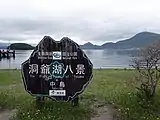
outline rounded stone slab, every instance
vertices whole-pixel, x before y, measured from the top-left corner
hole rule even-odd
[[[45,36],[39,43],[35,48],[28,60],[27,60],[23,63],[22,64],[22,76],[25,89],[28,93],[34,96],[44,96],[57,100],[68,101],[72,100],[77,96],[83,92],[91,80],[93,75],[92,74],[93,65],[84,52],[81,50],[79,45],[67,37],[63,37],[60,41],[56,41],[50,37],[49,36]]]

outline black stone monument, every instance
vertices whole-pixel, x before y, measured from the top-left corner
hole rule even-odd
[[[92,78],[92,72],[93,66],[91,62],[83,51],[81,50],[79,45],[67,37],[62,38],[60,41],[56,41],[50,37],[48,36],[44,36],[44,37],[39,43],[33,51],[29,59],[22,63],[22,74],[24,86],[26,91],[30,94],[34,96],[48,97],[57,101],[67,101],[67,102],[75,100],[75,99],[79,97],[77,96],[83,92],[91,80]]]

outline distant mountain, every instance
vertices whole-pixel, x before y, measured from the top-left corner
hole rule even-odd
[[[90,43],[87,43],[87,45],[85,44],[80,47],[87,49],[93,48],[91,49],[123,49],[138,48],[144,47],[146,46],[153,43],[154,42],[160,40],[160,34],[153,33],[149,32],[142,32],[140,33],[139,33],[132,37],[128,39],[116,42],[117,43],[111,43],[113,42],[106,43],[100,46],[97,46]]]
[[[100,46],[96,45],[91,44],[93,43],[88,42],[88,43],[83,44],[85,45],[81,45],[79,46],[83,49],[99,49]]]
[[[8,44],[6,43],[0,43],[0,49],[4,49],[7,48]]]
[[[149,32],[143,32],[139,33],[128,39],[116,42],[117,43],[111,43],[113,42],[106,43],[100,46],[96,45],[93,44],[89,42],[84,44],[85,45],[81,45],[79,46],[83,49],[124,49],[139,48],[144,47],[155,42],[159,40],[160,42],[160,34],[153,33]],[[34,49],[34,46],[24,43],[15,43],[8,46],[12,49],[23,50],[30,50]],[[5,48],[9,45],[6,43],[0,43],[0,49]]]
[[[13,49],[16,50],[32,50],[36,47],[34,47],[28,44],[24,43],[14,43],[7,47],[8,48],[9,48],[13,50]]]
[[[119,48],[139,48],[144,47],[158,40],[160,40],[160,34],[153,33],[149,32],[142,32],[138,34],[137,34],[131,38],[123,41],[120,41],[116,43]]]
[[[111,49],[116,48],[116,44],[111,42],[107,43],[106,43],[100,46],[100,49]]]

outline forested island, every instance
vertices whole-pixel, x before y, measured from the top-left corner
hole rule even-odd
[[[24,43],[14,43],[10,45],[6,48],[8,49],[15,50],[32,50],[36,47],[31,46],[31,45]]]

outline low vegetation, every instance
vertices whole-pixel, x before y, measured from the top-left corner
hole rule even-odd
[[[26,92],[22,83],[21,78],[21,74],[19,70],[0,70],[0,103],[1,109],[18,109],[17,114],[11,119],[16,120],[55,120],[89,120],[91,116],[96,112],[92,110],[94,107],[98,107],[98,105],[104,105],[111,104],[116,109],[117,113],[117,117],[121,120],[156,120],[160,119],[160,112],[159,108],[160,100],[160,87],[158,83],[155,95],[155,99],[153,103],[151,103],[144,107],[141,106],[139,101],[137,95],[136,96],[137,91],[134,86],[140,85],[140,81],[137,81],[134,76],[135,76],[135,70],[111,70],[94,70],[94,75],[93,79],[85,91],[80,97],[80,105],[76,107],[72,107],[69,103],[59,103],[48,100],[40,107],[37,107],[35,103],[35,99]]]
[[[139,90],[139,93],[137,94],[142,101],[145,101],[143,100],[144,98],[146,102],[148,102],[152,101],[152,97],[153,99],[156,91],[157,85],[159,83],[160,77],[160,70],[159,66],[160,56],[160,42],[156,42],[150,45],[145,48],[139,50],[137,55],[138,56],[133,59],[133,63],[132,65],[138,73],[137,77],[135,78],[139,81],[141,81],[141,86],[136,88]]]

